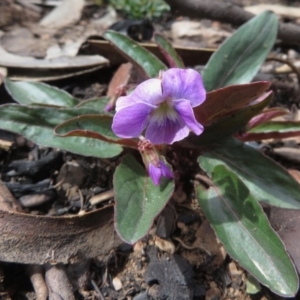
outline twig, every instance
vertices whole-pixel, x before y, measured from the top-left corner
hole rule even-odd
[[[227,23],[238,26],[243,24],[255,16],[251,13],[246,11],[242,8],[229,2],[225,1],[203,0],[166,0],[173,10],[178,11],[179,15],[184,15],[193,18],[206,18],[216,20],[222,22]],[[300,26],[295,25],[290,23],[280,23],[278,33],[278,38],[287,43],[300,44]]]
[[[43,266],[39,265],[28,265],[27,268],[27,270],[30,276],[30,279],[36,295],[36,299],[39,300],[46,300],[48,296],[48,290],[43,276],[44,270]]]
[[[285,64],[287,64],[297,76],[298,82],[300,85],[300,72],[298,68],[296,67],[292,61],[288,59],[284,59],[277,57],[269,57],[265,60],[270,61],[275,61]]]
[[[105,300],[105,299],[97,285],[93,279],[92,278],[91,282],[94,289],[98,295],[101,300]]]
[[[203,251],[210,256],[212,256],[212,254],[206,249],[202,246],[196,245],[198,246],[189,246],[185,244],[182,240],[177,237],[173,237],[173,239],[179,242],[183,248],[187,249],[188,250],[192,250],[199,249]]]

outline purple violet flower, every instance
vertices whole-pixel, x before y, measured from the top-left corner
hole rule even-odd
[[[162,177],[174,178],[173,174],[172,173],[162,160],[159,160],[158,166],[155,165],[150,162],[149,164],[148,171],[150,176],[152,180],[155,185],[159,185],[160,181]]]
[[[116,113],[113,120],[112,128],[115,134],[122,138],[131,138],[140,136],[145,129],[145,136],[152,144],[170,144],[183,139],[192,131],[197,135],[200,135],[204,129],[202,125],[196,121],[192,107],[198,106],[203,103],[206,97],[206,92],[200,74],[194,70],[190,69],[184,69],[172,68],[162,73],[161,79],[149,79],[140,84],[136,88],[130,95],[121,97],[116,101]]]
[[[140,140],[138,146],[138,148],[141,154],[143,161],[150,176],[150,177],[155,185],[159,185],[160,181],[162,177],[174,178],[173,174],[172,172],[159,156],[159,155],[155,147],[150,142],[150,141],[145,139],[144,137],[140,136]]]

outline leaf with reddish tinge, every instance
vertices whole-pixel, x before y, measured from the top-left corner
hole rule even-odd
[[[248,106],[227,116],[221,118],[209,125],[205,126],[204,131],[200,136],[196,136],[192,132],[189,137],[182,142],[182,145],[189,147],[195,147],[199,148],[204,147],[210,144],[218,143],[229,136],[244,128],[250,119],[252,118],[265,108],[270,102],[274,94],[270,91],[262,95],[259,100]]]
[[[159,48],[162,53],[166,59],[168,63],[171,68],[183,68],[185,67],[183,62],[181,58],[173,47],[171,43],[160,34],[159,33],[155,33],[154,36],[155,41]]]
[[[110,41],[117,50],[131,62],[136,65],[144,71],[150,78],[158,76],[161,70],[166,70],[167,68],[159,59],[147,50],[131,39],[124,35],[120,33],[114,31],[108,30],[103,36],[106,40]]]
[[[296,137],[300,135],[300,121],[269,121],[271,122],[266,122],[262,124],[251,129],[244,134],[237,136],[239,140],[248,141],[253,141],[265,139],[279,139]]]
[[[197,188],[197,195],[198,201],[205,215],[214,229],[218,238],[223,244],[225,249],[232,258],[238,261],[241,265],[245,269],[263,284],[270,288],[273,292],[282,296],[291,297],[297,293],[299,285],[298,276],[294,266],[282,242],[271,227],[265,214],[244,183],[231,171],[223,165],[216,165],[211,171],[212,184],[207,191],[202,185]]]
[[[74,136],[91,138],[98,139],[103,141],[128,147],[137,148],[137,142],[131,139],[122,139],[117,137],[113,132],[111,128],[112,124],[112,116],[106,115],[97,115],[92,114],[88,115],[84,115],[73,118],[55,127],[55,132],[58,136],[65,137],[69,137]]]
[[[285,109],[278,107],[273,107],[275,108],[270,108],[265,110],[260,114],[251,119],[248,124],[248,130],[249,130],[270,120],[274,118],[288,114],[289,114],[289,111]]]
[[[272,48],[276,40],[278,29],[278,18],[274,13],[267,11],[255,17],[254,17],[242,26],[220,46],[220,48],[212,55],[203,72],[203,77],[205,88],[209,91],[234,84],[245,83],[249,83],[256,74]]]
[[[14,82],[5,77],[4,81],[5,87],[7,91],[12,97],[15,101],[21,104],[26,105],[49,105],[65,107],[73,107],[77,105],[80,101],[69,94],[65,91],[49,85],[44,83],[28,82],[24,81]]]
[[[210,175],[215,166],[220,164],[224,165],[235,173],[243,182],[247,186],[251,193],[257,200],[274,206],[292,209],[300,209],[300,185],[290,176],[286,170],[274,161],[266,156],[262,153],[254,148],[233,138],[228,138],[228,139],[219,144],[206,150],[199,158],[199,163],[202,169]]]
[[[264,81],[247,84],[239,85],[234,85],[223,88],[207,93],[207,97],[205,102],[199,106],[195,107],[194,111],[197,121],[204,125],[211,123],[219,118],[232,113],[243,108],[251,103],[258,98],[270,87],[270,83],[265,81]]]
[[[40,145],[63,149],[75,153],[87,156],[102,157],[112,157],[122,153],[122,148],[120,145],[108,143],[99,140],[81,137],[67,137],[63,138],[54,134],[54,127],[64,121],[66,121],[77,116],[88,114],[95,114],[95,110],[90,108],[77,108],[61,109],[50,107],[29,106],[15,105],[4,105],[0,107],[0,128],[6,130],[12,131],[22,135],[28,139]]]

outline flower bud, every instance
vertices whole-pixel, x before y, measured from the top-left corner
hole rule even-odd
[[[162,159],[160,159],[159,155],[155,147],[151,143],[150,141],[143,138],[139,141],[138,147],[147,170],[152,180],[155,185],[159,185],[160,181],[162,177],[174,178],[173,174],[166,164],[164,163]]]

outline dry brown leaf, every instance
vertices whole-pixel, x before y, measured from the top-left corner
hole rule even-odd
[[[284,5],[274,4],[257,4],[259,5],[255,5],[244,7],[245,10],[254,14],[257,15],[265,11],[272,11],[278,15],[284,17],[299,18],[300,14],[300,8],[298,7],[293,7]]]
[[[288,171],[291,176],[300,184],[300,171],[295,169],[289,169]]]
[[[110,206],[81,216],[54,217],[40,216],[36,216],[14,212],[0,211],[0,261],[32,264],[57,263],[74,263],[78,262],[106,254],[122,243],[119,237],[114,233],[113,218],[113,207]]]
[[[41,20],[39,24],[44,27],[50,28],[53,29],[57,29],[65,27],[74,24],[78,21],[80,20],[82,11],[84,6],[84,0],[64,0],[60,5],[55,8],[47,15]]]
[[[300,162],[300,150],[299,148],[281,147],[279,148],[277,148],[273,149],[274,153],[285,159],[295,162]]]
[[[213,229],[207,220],[204,220],[201,225],[198,229],[195,235],[196,236],[196,240],[194,242],[192,246],[195,247],[199,247],[200,249],[204,249],[214,257],[214,258],[209,265],[211,269],[218,268],[224,261],[226,257],[226,253],[223,247],[218,241]]]
[[[0,66],[17,68],[36,69],[65,69],[84,68],[88,68],[97,66],[102,65],[108,65],[108,60],[101,56],[97,55],[93,55],[70,57],[61,57],[54,59],[50,60],[42,59],[37,59],[33,57],[26,57],[15,55],[10,53],[5,50],[0,46]]]

